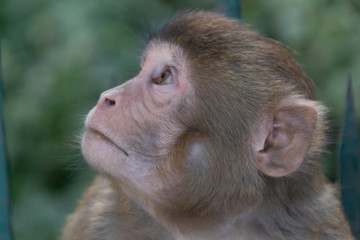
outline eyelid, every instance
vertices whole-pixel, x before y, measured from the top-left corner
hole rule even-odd
[[[161,73],[162,74],[168,71],[171,73],[172,71],[171,67],[168,65],[165,67],[164,67]]]
[[[176,74],[178,73],[177,68],[175,66],[169,65],[167,66],[171,73]]]
[[[177,74],[176,68],[170,65],[166,65],[159,73],[155,75],[154,79],[156,79],[162,76],[162,74],[167,73],[165,72],[169,72],[172,76],[175,74]]]
[[[168,65],[167,67],[171,74],[174,79],[175,83],[177,82],[176,80],[178,77],[178,69],[173,65]]]

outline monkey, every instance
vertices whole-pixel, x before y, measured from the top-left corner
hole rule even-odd
[[[99,173],[94,182],[84,194],[75,212],[69,216],[62,234],[62,240],[172,239],[177,240],[201,239],[280,240],[345,240],[354,239],[342,210],[336,186],[332,185],[321,172],[320,158],[327,141],[326,134],[329,128],[326,120],[327,108],[315,98],[314,83],[302,70],[293,56],[294,51],[279,42],[262,36],[240,21],[228,18],[218,13],[203,11],[188,11],[176,15],[162,26],[150,34],[141,59],[141,70],[135,77],[116,87],[102,93],[96,105],[88,114],[85,122],[86,128],[81,144],[84,157],[90,166]]]

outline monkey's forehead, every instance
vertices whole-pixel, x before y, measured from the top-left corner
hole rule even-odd
[[[179,45],[159,40],[160,39],[154,39],[148,43],[145,49],[141,58],[141,66],[143,67],[147,61],[158,62],[163,62],[164,64],[177,66],[179,67],[183,67],[184,66],[185,58],[184,51]]]

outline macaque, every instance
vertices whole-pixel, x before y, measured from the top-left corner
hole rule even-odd
[[[326,141],[325,134],[327,127],[325,116],[328,109],[315,100],[314,85],[291,56],[292,50],[277,42],[252,31],[240,21],[228,18],[216,13],[201,11],[180,13],[151,35],[142,55],[140,73],[123,84],[102,93],[97,104],[88,114],[82,144],[82,151],[86,161],[100,174],[84,195],[76,211],[68,218],[62,240],[176,239],[217,240],[238,239],[245,240],[335,240],[347,240],[353,238],[343,213],[336,188],[327,181],[321,171],[320,160]]]

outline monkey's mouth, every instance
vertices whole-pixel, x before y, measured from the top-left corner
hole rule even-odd
[[[128,152],[126,151],[114,142],[108,137],[99,131],[95,129],[91,128],[88,128],[87,130],[87,134],[94,134],[96,139],[104,141],[114,146],[121,151],[127,156],[129,156]]]

